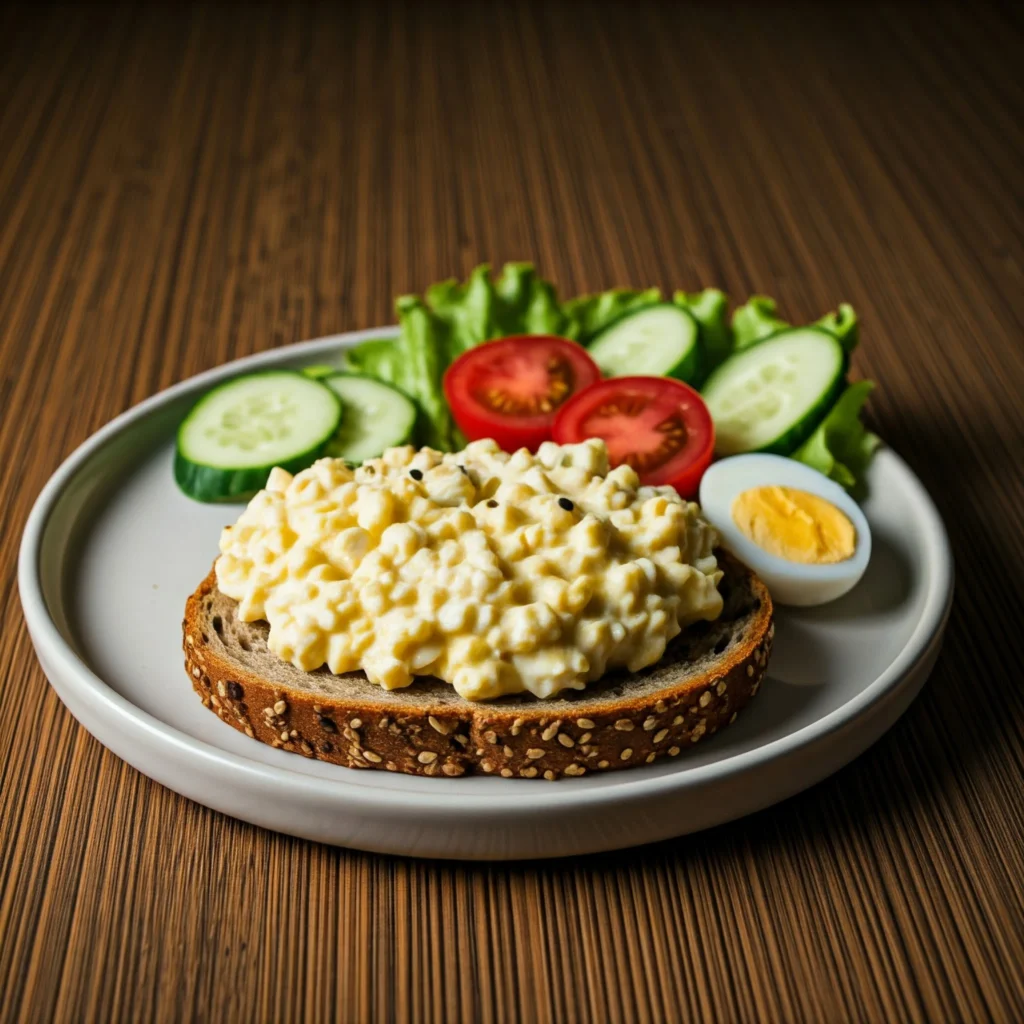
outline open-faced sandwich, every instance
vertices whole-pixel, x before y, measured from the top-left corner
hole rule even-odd
[[[224,529],[215,568],[188,600],[184,624],[186,668],[205,705],[245,734],[277,747],[352,767],[454,777],[469,772],[546,779],[628,767],[676,755],[731,722],[762,684],[773,636],[771,599],[757,577],[715,546],[716,535],[695,506],[669,487],[643,486],[630,465],[610,469],[604,441],[592,440],[576,445],[541,444],[536,454],[502,452],[493,441],[479,441],[456,453],[397,447],[353,470],[340,459],[323,459],[295,476],[278,469],[233,526]]]
[[[853,498],[878,441],[859,418],[872,384],[848,379],[859,323],[849,305],[800,328],[779,319],[773,301],[755,295],[727,321],[724,294],[617,290],[564,301],[526,264],[509,264],[496,280],[481,266],[464,285],[450,280],[398,300],[399,334],[347,348],[337,364],[248,374],[222,384],[199,400],[179,429],[175,474],[184,493],[203,501],[252,499],[236,524],[224,530],[215,567],[188,600],[184,625],[186,668],[205,705],[248,736],[287,750],[349,766],[430,775],[486,774],[551,779],[639,765],[677,755],[730,722],[761,686],[773,640],[772,602],[813,604],[835,599],[858,583],[871,554],[868,524]]]

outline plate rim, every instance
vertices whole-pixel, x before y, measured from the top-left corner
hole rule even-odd
[[[923,609],[907,643],[884,671],[849,701],[794,732],[726,758],[699,765],[653,776],[625,771],[602,774],[600,786],[549,785],[517,786],[515,791],[484,794],[459,793],[454,805],[441,779],[435,792],[409,786],[382,787],[365,784],[362,773],[352,772],[350,777],[319,777],[245,757],[189,735],[135,705],[94,672],[75,651],[50,614],[40,576],[46,527],[64,490],[104,445],[162,406],[250,368],[304,359],[375,338],[394,336],[394,325],[329,335],[244,356],[189,377],[139,402],[96,431],[63,460],[39,493],[26,522],[19,551],[18,583],[23,613],[40,663],[43,652],[59,666],[61,682],[87,703],[99,701],[125,728],[148,735],[236,776],[271,788],[300,784],[310,797],[325,800],[413,813],[454,814],[460,818],[494,810],[499,803],[517,815],[602,804],[622,799],[667,797],[709,784],[723,783],[775,761],[796,755],[856,721],[914,677],[914,669],[927,658],[945,628],[953,600],[954,566],[948,537],[937,508],[916,474],[896,452],[886,446],[875,457],[894,460],[912,490],[923,517],[919,527],[932,571]],[[66,705],[63,692],[44,668],[46,678]]]

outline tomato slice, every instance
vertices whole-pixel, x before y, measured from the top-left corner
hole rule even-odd
[[[605,440],[612,466],[627,463],[636,470],[643,484],[672,486],[686,499],[697,494],[700,479],[711,460],[714,447],[713,423],[705,403],[695,390],[675,379],[656,377],[618,377],[601,381],[580,392],[562,406],[555,420],[553,437],[559,444],[577,443],[587,438],[598,437]]]
[[[572,395],[600,379],[600,370],[580,345],[559,337],[538,335],[510,337],[485,343],[465,352],[450,365],[444,376],[444,391],[456,423],[469,440],[492,438],[507,452],[524,446],[534,452],[543,441],[551,439],[555,413]]]

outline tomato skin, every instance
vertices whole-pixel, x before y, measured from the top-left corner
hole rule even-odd
[[[600,381],[577,393],[558,410],[552,436],[560,444],[578,443],[589,437],[601,437],[606,441],[612,466],[628,461],[637,469],[642,484],[672,486],[686,499],[696,496],[701,477],[712,460],[714,448],[714,427],[705,403],[695,390],[675,379],[656,377],[618,377]]]
[[[541,335],[523,335],[487,342],[467,351],[454,360],[445,373],[443,383],[445,395],[459,429],[470,440],[493,438],[503,450],[513,452],[523,446],[534,452],[545,440],[551,439],[554,420],[559,407],[577,392],[599,380],[601,372],[582,346],[563,338]],[[507,403],[505,410],[488,404],[487,396],[493,392],[499,393],[498,403]]]

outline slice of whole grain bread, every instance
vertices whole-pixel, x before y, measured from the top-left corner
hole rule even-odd
[[[236,729],[272,746],[353,768],[376,768],[428,776],[481,772],[510,777],[555,779],[594,771],[626,768],[677,755],[730,722],[757,691],[765,673],[774,633],[771,599],[761,580],[727,553],[717,552],[722,570],[723,613],[717,621],[690,626],[669,645],[662,660],[639,673],[613,672],[585,688],[542,701],[527,694],[484,702],[467,701],[441,680],[426,677],[403,689],[388,691],[368,681],[361,672],[334,675],[325,668],[307,673],[278,658],[267,647],[268,624],[239,621],[236,602],[219,592],[213,570],[187,601],[183,626],[186,670],[203,703]]]

